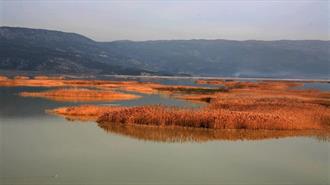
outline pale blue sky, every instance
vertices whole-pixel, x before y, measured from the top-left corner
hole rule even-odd
[[[135,0],[110,1],[100,0],[77,0],[73,1],[57,0],[44,0],[40,1],[30,0],[0,0],[0,26],[14,26],[51,29],[79,33],[99,41],[124,40],[192,39],[223,39],[246,40],[252,39],[265,40],[292,39],[312,39],[329,40],[328,34],[329,28],[329,0],[314,0],[310,1],[296,0],[271,1],[261,0],[257,1],[247,0],[218,1],[176,0],[149,1]]]

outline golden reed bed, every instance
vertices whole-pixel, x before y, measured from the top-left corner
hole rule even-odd
[[[15,87],[19,86],[36,87],[60,87],[91,88],[95,88],[105,90],[122,89],[120,90],[132,91],[147,94],[157,93],[156,87],[161,87],[161,84],[151,83],[143,83],[135,81],[122,81],[100,80],[88,80],[66,79],[61,76],[56,77],[38,76],[32,78],[24,76],[18,76],[11,78],[11,79],[5,76],[0,76],[0,86]]]
[[[122,81],[100,80],[88,80],[66,79],[62,76],[55,76],[51,77],[45,76],[36,76],[32,78],[25,76],[16,76],[11,79],[5,76],[0,76],[0,86],[14,87],[18,86],[37,87],[60,87],[91,88],[95,88],[105,90],[111,90],[118,89],[120,90],[136,92],[144,94],[162,93],[166,94],[183,93],[192,92],[190,93],[201,92],[205,92],[210,91],[217,92],[209,88],[202,88],[191,86],[170,85],[166,85],[155,83],[149,82],[127,81]]]
[[[231,110],[210,108],[209,107],[198,109],[190,109],[157,105],[153,106],[121,107],[104,107],[92,106],[88,106],[66,107],[52,110],[54,113],[68,117],[85,118],[83,117],[93,115],[93,119],[97,119],[97,123],[110,124],[133,125],[151,125],[163,127],[172,126],[218,129],[246,129],[285,130],[297,130],[316,129],[320,130],[325,129],[329,129],[330,113],[328,109],[318,109],[317,111],[299,110],[281,110],[274,112],[235,111]]]
[[[108,101],[125,100],[129,100],[138,98],[141,97],[136,95],[130,94],[117,92],[113,91],[95,90],[79,88],[68,88],[64,89],[59,89],[51,90],[40,92],[21,92],[20,95],[24,97],[38,97],[45,98],[56,101],[67,102],[81,102],[102,101]]]
[[[255,130],[259,129],[274,130],[296,130],[315,129],[320,130],[324,129],[328,130],[330,125],[330,96],[329,92],[322,92],[314,90],[293,90],[289,88],[300,85],[299,83],[287,82],[238,82],[242,85],[229,86],[227,91],[220,89],[216,91],[208,89],[201,89],[182,86],[183,87],[165,87],[157,88],[158,90],[177,94],[175,97],[191,100],[208,102],[207,106],[199,109],[192,109],[162,106],[163,105],[151,106],[125,107],[108,107],[106,111],[99,110],[97,122],[105,124],[144,125],[154,125],[162,127],[171,126],[219,129],[251,129]],[[69,111],[62,107],[61,111],[55,109],[54,112],[67,116],[76,112],[82,112],[87,111],[93,107],[79,106],[81,107],[70,107]],[[237,82],[229,82],[232,84]]]
[[[328,130],[330,123],[330,93],[313,90],[293,90],[292,88],[303,84],[295,82],[269,81],[254,82],[224,81],[214,82],[200,81],[197,83],[210,83],[220,85],[222,87],[211,88],[187,86],[173,86],[150,83],[144,83],[133,81],[122,82],[102,80],[75,80],[38,78],[30,79],[20,77],[16,79],[6,79],[0,80],[0,85],[27,86],[39,86],[48,85],[56,87],[92,87],[104,90],[122,89],[145,93],[152,93],[156,92],[173,95],[176,98],[180,98],[188,100],[208,102],[205,107],[198,109],[192,109],[162,106],[163,105],[151,106],[125,107],[86,106],[68,107],[56,109],[51,112],[68,117],[82,118],[87,117],[103,124],[138,125],[151,125],[161,127],[166,127],[171,126],[201,128],[219,129],[288,130],[303,130],[307,129],[322,130]],[[41,92],[36,95],[44,95],[57,94],[56,92]],[[98,97],[98,92],[94,92],[86,97]],[[73,96],[84,96],[78,94]]]

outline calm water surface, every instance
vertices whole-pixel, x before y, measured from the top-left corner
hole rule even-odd
[[[62,106],[73,105],[78,103],[60,103],[38,98],[25,98],[17,96],[18,91],[38,91],[46,88],[0,87],[0,184],[138,184],[259,184],[329,184],[330,173],[329,142],[307,137],[293,137],[281,139],[271,139],[255,141],[232,141],[216,140],[204,142],[178,142],[170,143],[147,140],[140,140],[117,133],[107,132],[99,127],[96,123],[90,122],[68,121],[62,118],[46,114],[44,110]],[[139,100],[116,102],[112,104],[127,105],[165,103],[170,105],[189,106],[199,106],[199,105],[177,100],[170,99],[156,95],[151,95]]]

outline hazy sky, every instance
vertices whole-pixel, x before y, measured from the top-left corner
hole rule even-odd
[[[233,0],[229,1],[217,0],[213,1],[173,0],[148,1],[136,0],[107,1],[103,0],[77,0],[73,1],[57,0],[44,0],[40,1],[26,0],[0,0],[0,25],[51,29],[79,33],[99,41],[124,40],[190,39],[233,39],[237,40],[260,39],[266,40],[289,39],[314,39],[329,40],[328,33],[330,24],[329,9],[330,2],[326,0],[314,0],[310,1],[296,0],[271,1],[261,0],[257,1],[247,0]]]

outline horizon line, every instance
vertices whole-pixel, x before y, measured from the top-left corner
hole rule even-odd
[[[264,39],[257,40],[259,39],[245,39],[239,40],[241,39],[234,40],[236,39],[216,38],[199,38],[179,39],[164,39],[136,40],[123,39],[104,41],[97,40],[90,38],[90,37],[80,33],[76,32],[60,30],[44,28],[28,27],[18,26],[14,26],[0,25],[0,28],[12,28],[27,29],[40,30],[49,31],[66,33],[71,34],[77,34],[81,36],[85,37],[95,42],[99,42],[103,43],[110,42],[143,42],[162,41],[188,41],[197,40],[214,41],[218,40],[229,41],[236,41],[240,42],[255,41],[262,41],[266,42],[277,41],[318,41],[329,42],[330,40],[330,39],[326,40],[316,39],[276,39],[272,40]]]

